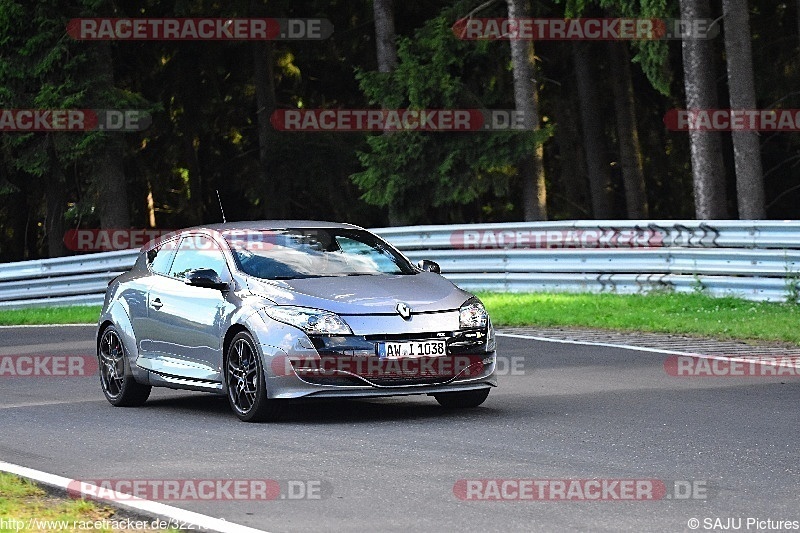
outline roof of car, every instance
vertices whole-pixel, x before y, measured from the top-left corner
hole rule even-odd
[[[209,229],[221,232],[228,230],[267,230],[297,228],[338,228],[361,229],[360,227],[350,224],[324,221],[304,220],[260,220],[256,221],[243,221],[222,223],[198,226],[181,230],[181,232],[189,230]]]

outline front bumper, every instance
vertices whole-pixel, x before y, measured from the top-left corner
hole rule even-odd
[[[372,383],[362,377],[351,374],[336,376],[335,379],[342,378],[346,379],[361,380],[361,385],[352,380],[349,384],[334,384],[314,383],[302,378],[295,372],[285,375],[272,375],[267,377],[267,385],[268,397],[272,399],[285,399],[309,397],[342,398],[357,398],[433,394],[474,390],[497,386],[496,362],[489,365],[485,365],[482,373],[476,376],[462,377],[457,376],[441,383],[397,383],[389,385],[380,385]],[[279,360],[283,356],[279,355],[275,357]],[[286,363],[281,361],[281,365]]]
[[[266,377],[268,398],[297,398],[310,396],[329,397],[366,397],[457,392],[497,386],[495,350],[486,353],[486,336],[480,342],[473,336],[462,335],[458,333],[448,338],[447,354],[439,357],[383,359],[377,356],[377,346],[382,341],[363,337],[319,338],[309,339],[313,347],[303,348],[301,343],[289,351],[266,345],[261,345]]]
[[[408,323],[398,316],[346,317],[355,334],[346,336],[307,336],[294,327],[275,322],[263,315],[269,335],[258,337],[265,373],[268,398],[337,397],[346,398],[425,394],[474,390],[497,386],[495,341],[491,323],[485,328],[463,330],[459,328],[457,311],[414,316]],[[379,357],[381,343],[392,342],[446,341],[446,354],[438,357],[388,359]]]

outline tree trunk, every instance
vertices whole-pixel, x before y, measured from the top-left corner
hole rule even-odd
[[[202,187],[203,181],[201,167],[198,154],[198,148],[202,149],[202,142],[196,134],[197,130],[193,119],[188,119],[184,116],[181,123],[183,149],[188,172],[187,194],[181,201],[182,206],[179,211],[185,220],[184,224],[191,226],[203,223]],[[192,114],[186,108],[185,114]]]
[[[720,132],[692,130],[689,132],[694,190],[695,212],[696,219],[728,219],[725,176],[721,144],[721,136]],[[682,42],[684,81],[687,110],[713,109],[717,108],[716,71],[713,59],[712,42],[708,40],[685,38]],[[710,15],[709,0],[680,0],[681,20],[709,19]]]
[[[28,242],[27,227],[30,216],[28,205],[28,198],[24,190],[10,193],[2,199],[7,202],[6,208],[7,215],[6,226],[6,232],[10,234],[7,241],[9,245],[7,249],[0,250],[0,262],[4,262],[19,261],[28,259]]]
[[[92,180],[97,196],[97,206],[101,224],[101,228],[116,228],[121,229],[130,227],[129,207],[122,159],[124,145],[120,134],[110,132],[99,153],[95,157],[95,165],[92,175]]]
[[[397,55],[393,0],[374,0],[373,4],[375,24],[376,47],[378,66],[379,72],[388,73],[393,71],[397,65]]]
[[[396,69],[398,61],[397,55],[393,0],[373,0],[376,52],[379,72],[388,74]],[[391,226],[402,226],[410,223],[408,216],[393,202],[388,207],[387,217]],[[391,135],[393,132],[385,131],[382,135]]]
[[[724,26],[724,36],[730,100],[731,110],[751,110],[756,108],[749,16],[747,0],[723,0]],[[766,215],[764,184],[758,132],[753,131],[732,131],[737,190],[737,200],[740,219],[765,219]]]
[[[46,218],[45,229],[47,236],[48,254],[50,258],[60,257],[66,255],[66,248],[64,243],[65,225],[64,217],[66,202],[66,180],[58,159],[52,134],[49,134],[46,141],[49,164],[49,171],[45,178],[45,190]]]
[[[597,219],[609,219],[613,217],[612,194],[609,164],[606,157],[606,150],[603,129],[603,119],[600,108],[597,87],[598,81],[592,69],[592,59],[588,50],[590,43],[573,42],[572,49],[575,66],[576,81],[583,136],[583,142],[591,200],[593,216]]]
[[[0,219],[0,225],[5,235],[5,239],[0,243],[5,242],[6,246],[0,245],[0,262],[22,261],[28,258],[28,228],[31,211],[28,207],[28,190],[42,188],[38,181],[32,185],[29,176],[21,176],[19,171],[14,168],[6,155],[0,152],[0,187],[8,189],[0,197],[4,203],[4,208],[6,215],[6,219]]]
[[[203,96],[198,88],[202,86],[201,72],[202,50],[198,43],[185,43],[180,52],[185,56],[181,58],[180,65],[181,78],[180,83],[181,104],[183,108],[178,127],[183,148],[186,167],[188,171],[188,189],[186,196],[181,197],[179,211],[183,219],[182,224],[189,226],[202,224],[204,216],[204,186],[205,180],[203,168],[200,159],[200,153],[205,147],[202,136],[204,129],[202,121]],[[222,217],[214,217],[215,222]]]
[[[102,228],[130,228],[129,206],[126,183],[122,159],[124,154],[123,134],[114,132],[105,133],[104,141],[93,158],[94,164],[91,174],[91,181],[97,196],[97,205]],[[95,44],[98,48],[98,62],[95,66],[99,69],[98,84],[96,88],[97,94],[102,100],[113,91],[114,85],[111,45],[108,41],[99,41]],[[95,102],[100,107],[104,107],[114,103],[106,101]]]
[[[277,219],[290,218],[288,214],[292,204],[286,201],[290,196],[285,183],[281,183],[276,176],[271,176],[269,167],[270,137],[272,130],[270,119],[277,106],[274,70],[275,60],[274,44],[270,41],[254,41],[252,45],[257,127],[259,147],[259,178],[262,192],[260,196],[259,215],[266,219],[273,218]],[[250,15],[256,17],[268,17],[269,13],[264,3],[257,0],[250,0]]]
[[[649,211],[645,188],[641,150],[638,136],[630,66],[630,59],[626,42],[608,42],[609,57],[612,66],[611,74],[620,156],[620,164],[625,192],[628,219],[644,219],[648,217]]]
[[[256,92],[257,120],[259,148],[259,171],[263,194],[261,198],[261,215],[265,218],[284,218],[288,202],[284,201],[289,196],[284,193],[282,185],[270,177],[269,168],[269,135],[272,127],[270,121],[271,116],[276,108],[276,100],[274,80],[274,48],[271,42],[255,41],[253,45],[254,61],[254,81]]]
[[[578,99],[576,85],[568,81],[560,86],[560,89],[551,102],[554,114],[559,117],[559,122],[553,136],[556,152],[558,179],[553,181],[550,189],[551,213],[554,205],[557,201],[559,217],[574,219],[592,218],[591,200],[581,133],[579,111],[574,104]],[[568,61],[569,49],[562,51],[557,60]]]
[[[510,40],[511,57],[513,69],[515,104],[516,110],[520,115],[521,123],[527,131],[536,131],[540,129],[540,120],[538,106],[538,88],[535,75],[534,52],[533,42],[528,40]],[[524,221],[547,220],[545,175],[543,161],[543,147],[540,142],[531,147],[531,153],[519,163],[518,170],[523,181]],[[509,19],[530,18],[530,5],[528,0],[507,0]]]

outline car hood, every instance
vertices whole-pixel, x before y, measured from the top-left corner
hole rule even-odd
[[[276,281],[247,278],[248,287],[253,293],[265,297],[279,305],[294,305],[328,310],[341,315],[396,314],[397,302],[405,302],[414,312],[431,312],[457,309],[472,295],[460,289],[438,274],[424,272],[412,275],[371,275],[340,277],[326,277]]]

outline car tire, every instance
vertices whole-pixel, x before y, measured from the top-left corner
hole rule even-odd
[[[108,326],[103,332],[98,347],[98,358],[101,386],[106,399],[113,405],[119,407],[137,407],[143,405],[149,397],[152,387],[138,383],[132,374],[127,354],[118,332],[114,326]]]
[[[244,331],[237,334],[231,341],[225,360],[225,381],[228,399],[232,409],[239,419],[246,422],[274,421],[279,419],[283,411],[283,400],[268,399],[262,362],[252,336]]]
[[[483,403],[488,397],[490,389],[488,388],[478,390],[458,392],[454,392],[435,394],[434,397],[441,406],[448,408],[472,408],[477,407]]]

